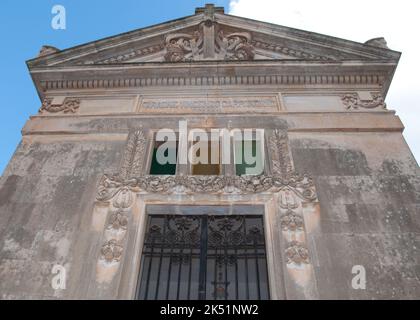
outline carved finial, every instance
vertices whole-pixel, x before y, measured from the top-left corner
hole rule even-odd
[[[386,38],[380,37],[366,41],[365,44],[368,45],[373,46],[381,48],[389,49],[388,45],[387,47],[387,43],[385,39]]]
[[[44,45],[41,49],[38,55],[38,57],[46,56],[47,55],[61,51],[57,48],[52,46]]]

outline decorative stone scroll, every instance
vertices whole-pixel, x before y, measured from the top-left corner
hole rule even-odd
[[[226,34],[223,30],[219,30],[216,36],[205,36],[205,32],[203,32],[203,28],[213,28],[215,23],[208,21],[198,27],[198,29],[191,34],[183,33],[176,33],[167,35],[165,39],[165,48],[166,52],[164,58],[168,62],[181,62],[203,60],[253,60],[255,55],[254,48],[251,42],[251,34],[247,32],[237,32]],[[206,40],[213,42],[210,46],[213,50],[209,56],[204,57],[203,53]]]
[[[199,59],[203,49],[203,36],[201,31],[195,31],[192,35],[181,33],[171,34],[166,37],[165,42],[166,53],[164,57],[166,61],[170,62],[191,61]]]
[[[80,106],[80,100],[78,99],[72,99],[66,98],[62,104],[53,104],[53,99],[51,98],[45,98],[42,103],[42,105],[40,109],[39,108],[39,113],[76,113]]]
[[[379,108],[386,109],[386,104],[384,101],[384,97],[379,93],[373,93],[372,95],[372,99],[370,100],[362,100],[357,93],[350,93],[342,96],[342,100],[347,109],[356,109],[356,110],[360,108],[368,109],[372,109]]]
[[[216,42],[218,49],[218,55],[221,60],[253,60],[255,55],[254,48],[251,43],[251,35],[246,32],[238,32],[225,35],[224,31],[220,30],[216,38]]]
[[[295,174],[287,177],[266,175],[250,176],[164,176],[150,175],[135,177],[125,180],[121,179],[120,175],[104,175],[100,183],[97,195],[97,201],[108,201],[128,190],[134,193],[139,193],[186,194],[202,193],[213,194],[249,194],[267,192],[279,192],[285,190],[289,190],[301,199],[305,201],[315,201],[317,198],[314,185],[312,180],[309,176]]]

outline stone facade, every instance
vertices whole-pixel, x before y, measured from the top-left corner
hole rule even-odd
[[[415,299],[420,297],[420,189],[419,168],[402,136],[403,124],[384,101],[400,56],[376,40],[362,44],[227,15],[219,7],[197,8],[195,15],[61,51],[52,47],[27,63],[42,101],[39,113],[31,117],[22,130],[22,140],[0,181],[0,299],[133,299],[139,274],[147,208],[148,204],[263,205],[265,225],[270,293],[271,299]],[[265,130],[267,161],[265,174],[257,176],[237,176],[228,168],[219,176],[194,176],[181,164],[175,176],[150,176],[149,172],[153,133],[162,128],[177,128],[181,120],[187,120],[189,128],[261,128]],[[67,269],[66,290],[52,289],[52,270],[57,263]],[[366,290],[356,290],[351,285],[355,264],[366,268]]]

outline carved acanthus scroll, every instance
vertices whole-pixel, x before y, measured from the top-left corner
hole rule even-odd
[[[384,97],[379,93],[374,93],[371,95],[373,99],[369,100],[362,100],[357,93],[350,93],[342,96],[342,100],[347,109],[356,109],[356,110],[360,108],[369,109],[379,108],[386,109],[386,104],[384,101]]]
[[[167,62],[181,62],[203,60],[253,60],[255,55],[254,48],[251,43],[251,34],[247,32],[237,32],[226,34],[223,30],[219,30],[216,36],[208,37],[210,36],[204,37],[202,28],[206,28],[206,24],[202,24],[198,29],[191,34],[181,33],[169,34],[165,39],[165,45],[166,53],[164,57]],[[211,46],[213,52],[208,56],[204,57],[203,53],[205,41],[209,41],[213,42]]]
[[[203,49],[203,36],[201,31],[195,31],[192,35],[181,33],[168,35],[165,40],[166,45],[166,49],[165,60],[169,62],[192,61],[199,59]]]
[[[45,98],[42,103],[42,105],[40,109],[39,110],[40,113],[57,113],[61,112],[66,113],[76,113],[80,106],[80,100],[78,99],[70,99],[66,98],[63,103],[59,104],[53,104],[53,99],[51,98]]]
[[[97,196],[97,201],[108,201],[116,197],[129,190],[133,193],[141,192],[146,193],[179,194],[192,194],[196,193],[219,194],[247,194],[267,192],[277,192],[289,190],[302,200],[307,201],[315,201],[317,198],[313,181],[309,176],[305,175],[294,174],[287,177],[266,175],[252,176],[163,176],[151,175],[141,176],[124,180],[118,175],[104,175],[100,183]]]
[[[218,55],[220,60],[253,60],[255,55],[254,48],[251,44],[251,35],[246,32],[230,33],[232,34],[225,35],[223,30],[220,30],[216,38],[216,42],[218,49]]]

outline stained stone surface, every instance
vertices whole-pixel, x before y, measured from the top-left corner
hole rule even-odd
[[[400,54],[384,47],[376,47],[226,15],[218,8],[208,6],[192,16],[97,42],[95,51],[90,44],[47,54],[27,62],[43,102],[42,111],[28,120],[22,131],[22,140],[0,180],[0,299],[133,299],[140,266],[140,252],[144,227],[145,206],[149,203],[162,205],[189,204],[221,205],[252,204],[265,205],[268,237],[267,246],[272,299],[420,299],[420,183],[419,168],[402,135],[403,125],[389,105],[385,110],[383,102]],[[187,120],[189,128],[264,128],[268,143],[274,136],[274,144],[266,143],[267,165],[264,177],[253,181],[256,190],[212,187],[210,192],[192,192],[179,187],[165,192],[150,192],[150,186],[161,186],[165,180],[161,177],[151,181],[148,173],[153,133],[162,128],[178,129],[180,120]],[[203,52],[190,52],[179,61],[167,61],[165,56],[175,60],[177,50],[164,40],[183,33],[189,42],[208,19],[212,20],[211,28],[225,31],[223,35],[241,34],[239,41],[247,48],[244,56],[237,45],[225,52],[214,37],[219,33],[202,29],[208,59],[203,58]],[[290,203],[296,204],[294,214],[304,220],[304,230],[282,231],[281,218]],[[54,290],[50,284],[54,276],[50,271],[58,263],[67,269],[66,290]],[[110,217],[118,208],[127,216],[127,228],[115,232],[107,228]],[[355,290],[351,284],[355,264],[366,268],[366,290]],[[103,255],[104,245],[116,238],[123,253],[110,262]],[[286,254],[291,242],[308,254],[307,262],[295,261]],[[122,166],[142,168],[136,177],[121,177]],[[310,182],[303,186],[286,179],[286,173],[294,178],[305,173]],[[345,95],[353,97],[358,107],[347,109]],[[285,185],[273,187],[272,183],[284,177]],[[302,190],[315,192],[313,198],[302,196]],[[141,132],[140,138],[130,143],[133,132]],[[189,177],[188,169],[180,166],[179,173]],[[224,177],[226,182],[234,172],[227,168]],[[110,195],[109,200],[97,195],[101,190]],[[115,185],[109,185],[105,177],[113,177]],[[269,106],[259,105],[258,100],[271,102]],[[193,183],[205,184],[205,179]]]
[[[395,150],[370,160],[367,155],[374,153],[361,143],[354,143],[353,147],[337,148],[339,141],[335,139],[333,145],[316,136],[293,139],[292,146],[295,167],[309,173],[315,178],[322,215],[319,234],[314,235],[310,241],[313,245],[320,298],[330,299],[341,298],[407,299],[419,297],[420,255],[419,193],[418,189],[419,183],[418,166],[410,154],[402,150],[406,148],[400,134],[377,136],[376,148],[388,148],[386,144],[394,140],[392,146]],[[349,288],[348,279],[341,276],[355,264],[365,265],[367,273],[367,290],[361,294]],[[346,145],[351,144],[351,139],[358,139],[357,134],[343,141]]]

